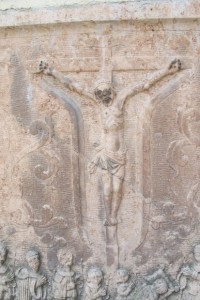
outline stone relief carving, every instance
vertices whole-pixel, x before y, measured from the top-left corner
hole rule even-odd
[[[101,269],[97,267],[93,267],[88,271],[87,276],[87,277],[84,289],[84,299],[87,300],[98,300],[109,299],[109,295],[104,281],[104,277],[103,273]]]
[[[170,64],[168,68],[162,70],[152,76],[147,80],[138,85],[128,87],[117,93],[113,88],[113,83],[104,81],[104,78],[97,82],[94,88],[94,95],[89,91],[76,82],[73,82],[69,77],[65,76],[54,68],[48,66],[48,64],[42,61],[39,66],[40,71],[57,79],[67,87],[71,91],[87,97],[95,101],[100,106],[100,110],[102,123],[102,139],[95,149],[96,150],[96,154],[89,166],[89,172],[94,173],[97,168],[101,171],[101,175],[105,209],[105,218],[104,225],[109,226],[117,225],[117,215],[122,198],[122,190],[125,173],[126,153],[123,130],[124,123],[123,114],[123,108],[127,98],[132,97],[139,93],[146,91],[157,82],[166,76],[171,75],[180,70],[181,66],[180,60],[175,60]]]
[[[52,180],[55,175],[57,171],[58,161],[58,159],[54,151],[48,146],[50,146],[52,137],[54,133],[53,128],[53,124],[51,118],[51,116],[47,117],[46,116],[45,122],[41,121],[42,120],[37,120],[31,123],[29,130],[29,132],[33,135],[37,136],[38,140],[37,148],[34,151],[39,151],[42,156],[43,154],[43,156],[48,163],[46,169],[44,165],[39,164],[34,167],[34,173],[36,177],[37,178],[41,180],[46,180],[50,179]],[[33,149],[32,148],[31,152],[33,154]]]
[[[172,190],[175,189],[175,186],[178,179],[182,180],[181,172],[191,163],[191,157],[189,157],[188,150],[193,151],[197,161],[199,160],[198,156],[199,142],[198,127],[200,123],[200,114],[196,108],[192,108],[187,105],[178,107],[177,112],[177,122],[180,135],[179,139],[173,140],[170,144],[168,148],[166,157],[170,167],[174,171],[174,175],[170,182]],[[187,222],[187,226],[184,231],[182,237],[180,233],[178,237],[185,239],[185,237],[190,238],[195,235],[199,227],[199,212],[198,205],[197,194],[199,187],[199,169],[194,175],[191,182],[190,187],[185,198],[185,205],[182,205],[182,208],[185,207],[182,211],[182,215],[180,215],[181,205],[177,205],[176,211],[177,211],[178,215],[182,219],[182,223]],[[175,217],[176,216],[176,212],[174,212]],[[176,218],[176,222],[179,220]]]
[[[101,300],[105,299],[130,300],[164,300],[168,299],[195,300],[199,299],[200,293],[199,283],[200,277],[200,244],[195,244],[192,251],[193,257],[193,262],[185,264],[181,266],[175,279],[167,272],[164,267],[158,267],[147,275],[140,281],[136,280],[135,275],[132,277],[127,269],[121,267],[113,272],[108,285],[102,270],[98,267],[94,266],[90,268],[84,278],[85,282],[84,287],[80,283],[80,276],[77,272],[73,271],[73,254],[66,248],[60,248],[57,253],[58,265],[55,270],[52,280],[45,275],[40,270],[41,260],[39,252],[35,250],[28,250],[25,254],[27,266],[17,267],[15,273],[5,263],[8,251],[3,242],[0,242],[0,285],[1,299],[6,299],[29,300],[33,299],[37,300],[54,299],[70,299]],[[111,295],[109,290],[111,284],[115,284],[115,294]],[[172,294],[177,297],[171,298]],[[139,274],[136,275],[139,279]]]
[[[198,244],[194,246],[193,251],[193,261],[191,264],[187,264],[183,266],[182,267],[179,274],[178,273],[177,280],[179,281],[180,289],[180,299],[183,300],[195,300],[199,299],[200,295],[200,287],[199,283],[200,279],[200,244]]]
[[[118,300],[129,300],[133,299],[133,292],[136,285],[137,284],[133,281],[132,280],[130,276],[129,271],[123,268],[121,268],[116,271],[116,281],[117,285],[116,290],[117,294],[115,299]]]
[[[73,256],[71,252],[64,248],[62,248],[58,251],[57,256],[59,264],[59,265],[56,270],[53,280],[52,285],[52,290],[53,298],[56,299],[77,299],[77,295],[76,280],[76,276],[75,272],[71,269],[73,262]]]
[[[13,295],[12,287],[13,289],[14,272],[6,265],[7,253],[8,251],[4,243],[0,242],[0,299],[4,300],[8,300],[12,299],[12,293]]]
[[[33,299],[42,300],[46,299],[47,295],[47,287],[46,289],[47,280],[46,276],[40,273],[40,270],[39,272],[41,262],[40,259],[40,255],[38,251],[34,250],[31,250],[27,251],[26,256],[27,266],[23,266],[17,269],[16,274],[15,272],[16,282],[16,298],[19,300],[29,300]]]
[[[162,214],[152,218],[151,221],[151,225],[155,230],[163,227],[163,228],[167,225],[171,223],[175,226],[180,224],[180,222],[184,222],[188,217],[188,207],[183,205],[177,205],[171,201],[167,201],[163,204],[162,209]]]
[[[200,115],[198,111],[196,109],[187,107],[179,107],[177,111],[177,122],[179,130],[179,131],[182,135],[180,139],[171,142],[168,149],[167,154],[167,159],[171,168],[176,172],[175,176],[179,176],[179,168],[182,167],[186,166],[188,162],[188,157],[184,152],[184,147],[191,145],[198,147],[200,146],[199,136],[198,135],[195,128],[200,121]]]
[[[43,120],[39,120],[33,121],[29,127],[29,133],[35,137],[34,142],[30,145],[29,145],[18,154],[14,163],[13,172],[13,177],[16,176],[16,172],[19,170],[20,166],[25,159],[31,160],[31,156],[37,154],[44,158],[45,163],[36,164],[35,160],[31,166],[33,169],[33,174],[37,180],[43,182],[45,181],[50,187],[56,174],[58,166],[58,158],[51,146],[52,139],[54,132],[52,117],[48,115],[43,122]],[[43,243],[48,243],[50,247],[59,242],[62,247],[67,241],[62,237],[58,236],[53,229],[57,228],[61,228],[65,229],[67,226],[66,220],[61,216],[55,215],[55,212],[49,204],[45,204],[40,207],[39,211],[34,209],[30,203],[24,198],[20,208],[16,209],[10,213],[10,221],[9,226],[11,225],[15,226],[21,230],[31,226],[36,229],[43,229],[41,239]],[[23,185],[20,181],[21,193],[23,199]]]
[[[173,293],[179,291],[179,285],[174,282],[171,281],[168,276],[163,269],[160,268],[152,274],[148,276],[145,278],[145,282],[138,287],[137,287],[133,297],[134,300],[138,300],[140,299],[147,300],[151,300],[165,299]]]
[[[86,232],[84,231],[82,217],[82,211],[85,201],[86,196],[85,195],[85,161],[84,163],[85,155],[85,143],[84,126],[82,112],[78,106],[70,97],[66,96],[64,92],[50,85],[43,81],[42,84],[42,88],[54,97],[58,99],[64,106],[68,112],[70,117],[70,120],[72,124],[72,146],[71,144],[72,150],[72,160],[73,170],[72,177],[74,189],[73,190],[73,200],[75,213],[76,225],[76,229],[78,233],[80,239],[84,244],[84,246],[88,246],[90,243],[87,236]],[[71,150],[69,148],[69,153]]]
[[[20,152],[18,154],[15,160],[13,168],[13,175],[16,175],[16,172],[25,158],[30,157],[34,154],[38,154],[44,158],[45,163],[41,163],[33,166],[33,172],[35,176],[38,180],[47,181],[51,182],[56,174],[58,165],[58,158],[55,152],[51,147],[52,139],[54,132],[53,124],[51,115],[42,120],[36,120],[32,122],[29,127],[29,132],[32,136],[36,136],[34,142],[29,145]]]
[[[10,226],[14,226],[18,228],[18,230],[22,231],[31,226],[36,229],[44,229],[43,233],[41,237],[41,241],[50,246],[48,247],[52,247],[59,243],[61,247],[66,244],[66,240],[62,237],[59,236],[54,233],[53,229],[57,228],[61,228],[66,229],[67,227],[67,223],[62,216],[56,216],[52,208],[47,204],[42,206],[40,210],[40,215],[36,214],[30,204],[26,201],[24,201],[22,207],[16,210],[11,212],[9,216],[11,221],[3,227]]]
[[[7,40],[13,56],[7,55],[12,64],[4,63],[6,76],[2,86],[2,107],[11,116],[7,123],[2,121],[3,136],[0,154],[5,173],[1,172],[1,204],[2,218],[0,228],[1,238],[7,237],[10,250],[2,265],[3,270],[8,261],[10,275],[6,282],[0,265],[0,290],[2,276],[2,298],[93,299],[190,299],[200,297],[198,289],[198,261],[196,247],[192,263],[185,264],[189,245],[198,239],[200,227],[199,217],[200,211],[199,183],[200,147],[199,126],[200,122],[199,103],[199,90],[200,66],[193,86],[193,77],[188,77],[187,82],[179,79],[193,70],[199,51],[200,40],[195,26],[197,21],[188,19],[186,23],[179,18],[173,21],[167,19],[163,21],[128,21],[72,24],[65,26],[61,24],[40,26],[33,33],[30,25],[25,28],[2,30],[3,46],[5,53]],[[27,265],[22,263],[24,249],[28,249],[33,244],[40,248],[44,258],[41,270],[34,271],[27,258]],[[34,71],[35,65],[44,58],[48,63],[40,62],[40,73]],[[166,62],[176,55],[180,57],[164,69]],[[167,266],[165,270],[160,268],[152,274],[152,269],[159,264]],[[84,278],[84,287],[79,288],[79,272]],[[43,271],[47,274],[43,283],[39,286]],[[110,40],[107,45],[105,41],[109,35]],[[93,266],[92,271],[88,271],[88,266]],[[3,155],[8,147],[9,154]],[[65,245],[69,249],[59,249]]]
[[[180,71],[181,67],[181,62],[177,59],[171,62],[169,66],[159,71],[148,77],[139,84],[127,87],[118,92],[114,89],[111,77],[112,73],[111,69],[106,66],[106,58],[102,54],[103,60],[99,78],[95,85],[93,91],[89,90],[76,81],[72,80],[69,76],[65,76],[60,72],[43,61],[40,62],[39,69],[43,74],[48,75],[54,78],[66,88],[70,91],[83,96],[93,101],[97,106],[100,112],[101,120],[101,140],[95,144],[95,154],[93,159],[89,162],[88,169],[90,174],[98,173],[100,177],[101,192],[103,197],[105,218],[104,220],[106,240],[106,250],[107,266],[117,268],[119,260],[119,251],[117,231],[117,218],[118,212],[123,196],[123,185],[125,177],[126,153],[126,147],[124,139],[124,115],[123,111],[126,102],[129,98],[148,91],[152,86],[163,79]],[[176,79],[173,84],[169,84],[164,90],[160,89],[158,94],[154,94],[144,106],[149,113],[158,101],[166,98],[176,87],[178,83]],[[53,95],[62,99],[65,95],[61,95],[61,91],[55,92],[55,88],[47,88],[47,84],[43,81],[42,85],[46,91],[53,90]],[[141,231],[141,242],[146,238],[147,227]],[[110,52],[110,47],[108,42],[105,52]],[[82,215],[82,211],[78,210],[78,214]],[[149,193],[144,192],[143,198]],[[145,147],[151,147],[147,142]],[[146,205],[144,205],[144,214],[146,211]],[[110,58],[110,53],[105,53]],[[143,185],[150,185],[147,182]],[[71,99],[72,104],[75,103]]]

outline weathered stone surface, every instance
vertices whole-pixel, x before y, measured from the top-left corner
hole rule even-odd
[[[0,201],[0,291],[1,299],[15,298],[21,300],[38,299],[127,299],[131,300],[170,299],[197,300],[200,296],[199,282],[200,278],[199,213],[200,163],[200,114],[199,93],[200,73],[199,4],[195,1],[182,1],[179,5],[173,1],[134,1],[130,3],[106,3],[90,6],[32,10],[9,10],[0,12],[0,66],[1,86]]]

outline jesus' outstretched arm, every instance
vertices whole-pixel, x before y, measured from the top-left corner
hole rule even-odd
[[[86,96],[86,97],[91,99],[94,100],[93,94],[88,91],[87,88],[83,87],[81,84],[69,77],[64,75],[53,67],[49,67],[48,64],[42,61],[41,60],[39,67],[40,71],[47,75],[52,76],[58,80],[60,82],[68,89],[73,92],[77,93],[77,94]]]
[[[176,59],[172,61],[168,67],[157,72],[152,75],[144,81],[143,81],[139,84],[135,86],[129,86],[123,89],[118,93],[117,100],[118,103],[122,108],[125,102],[128,97],[132,97],[139,93],[146,91],[152,86],[159,81],[165,77],[169,75],[171,75],[175,73],[181,69],[181,61]]]

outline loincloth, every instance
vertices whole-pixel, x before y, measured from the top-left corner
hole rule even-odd
[[[124,165],[125,165],[126,159],[126,151],[120,152],[112,152],[107,150],[103,148],[102,147],[100,151],[99,149],[93,161],[93,162],[95,165],[103,170],[106,170],[113,175],[117,173],[120,168]]]

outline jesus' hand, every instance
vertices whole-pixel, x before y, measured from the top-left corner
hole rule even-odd
[[[174,59],[176,60],[173,60],[170,64],[168,68],[168,72],[169,74],[173,74],[177,72],[178,71],[180,71],[181,67],[181,61],[178,59]]]

